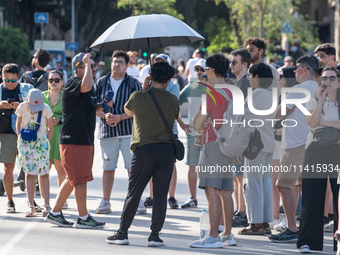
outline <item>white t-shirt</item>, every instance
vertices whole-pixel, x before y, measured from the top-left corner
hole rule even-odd
[[[308,133],[310,132],[310,128],[307,123],[304,114],[297,107],[291,114],[286,117],[286,119],[294,119],[298,124],[294,127],[283,127],[282,140],[281,148],[295,148],[302,145],[306,144],[307,140]],[[309,90],[312,98],[315,97],[318,87],[318,83],[315,81],[309,80],[299,84],[292,87],[295,88],[303,88]],[[287,99],[301,99],[305,97],[304,93],[291,92],[287,94]],[[288,104],[287,107],[289,109],[293,108],[294,104]],[[285,124],[291,126],[295,123],[290,121]],[[303,104],[304,107],[307,104]]]
[[[151,74],[149,74],[150,70],[150,65],[147,65],[145,66],[141,69],[139,78],[139,82],[143,85],[144,82],[146,77],[147,77]]]
[[[139,80],[140,72],[138,68],[136,67],[132,67],[128,66],[126,72],[128,75],[138,80]]]
[[[112,89],[114,93],[113,101],[114,103],[116,98],[117,92],[118,90],[124,78],[123,78],[119,80],[115,80],[111,75],[110,77],[110,82]]]
[[[266,121],[266,119],[274,119],[274,111],[272,114],[268,115],[255,115],[257,116],[253,119],[260,119],[264,122],[263,126],[257,128],[261,135],[261,139],[263,143],[264,146],[263,151],[269,153],[273,153],[275,149],[275,142],[272,123],[271,121]],[[252,93],[253,101],[253,105],[255,109],[260,110],[267,110],[271,108],[272,106],[273,101],[272,96],[272,91],[268,89],[262,88],[256,88]],[[263,123],[259,121],[254,121],[253,125],[258,126],[259,126]]]
[[[31,128],[32,123],[37,123],[38,115],[38,113],[31,114],[29,111],[28,106],[28,102],[23,102],[21,103],[20,103],[15,113],[19,116],[22,117],[21,128],[27,129],[30,127]],[[41,132],[41,134],[46,135],[46,127],[47,119],[51,118],[53,114],[50,108],[47,104],[44,104],[44,107],[41,118],[41,123],[38,132]]]
[[[194,67],[198,61],[202,59],[202,58],[199,57],[199,58],[192,59],[188,60],[186,67],[189,71],[188,81],[189,85],[190,83],[195,81],[196,77],[195,74]]]
[[[331,102],[327,96],[323,106],[323,114],[321,114],[321,120],[324,121],[337,121],[339,120],[338,109],[336,102]],[[315,98],[311,98],[311,100],[305,104],[307,105],[305,106],[307,110],[312,111],[316,108],[317,104],[317,100]],[[310,133],[309,131],[307,139],[306,148],[307,149],[310,144],[314,141],[318,141],[315,139],[313,139],[313,135],[311,131]],[[314,128],[310,128],[313,132],[318,129],[323,128],[325,128],[322,126],[318,126]]]

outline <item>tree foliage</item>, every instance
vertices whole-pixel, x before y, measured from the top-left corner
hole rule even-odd
[[[242,47],[242,42],[247,38],[253,36],[261,38],[265,38],[269,41],[280,41],[283,24],[288,24],[292,29],[292,33],[288,34],[288,38],[291,43],[295,40],[298,40],[302,49],[311,49],[319,42],[317,38],[315,27],[314,28],[315,22],[297,12],[297,5],[300,1],[294,1],[295,5],[293,5],[292,0],[215,0],[216,4],[225,3],[230,11],[229,21],[225,20],[225,25],[219,26],[219,30],[216,34],[212,34],[208,37],[220,37],[228,40],[222,43],[234,46]],[[217,20],[212,20],[208,26],[207,24],[207,33],[209,33],[208,28],[214,25],[218,25],[222,22]],[[213,41],[219,41],[213,39],[211,46],[207,49],[211,52],[219,46]],[[231,31],[231,35],[225,35],[226,31]]]
[[[135,17],[136,15],[153,14],[167,14],[177,18],[181,20],[183,19],[183,15],[178,13],[176,9],[175,8],[176,0],[146,0],[148,1],[142,0],[118,0],[117,4],[118,8],[128,9],[132,9],[132,13]]]
[[[6,63],[10,62],[18,64],[22,64],[30,60],[30,49],[28,40],[28,36],[25,34],[20,32],[19,28],[13,28],[12,26],[8,26],[0,29],[0,63]]]

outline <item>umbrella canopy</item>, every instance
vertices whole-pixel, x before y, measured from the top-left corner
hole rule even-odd
[[[109,28],[89,47],[101,50],[126,50],[124,51],[141,49],[162,48],[167,46],[191,43],[200,40],[204,40],[204,37],[203,37],[185,23],[171,16],[163,14],[153,14],[149,15],[134,16],[118,21]]]

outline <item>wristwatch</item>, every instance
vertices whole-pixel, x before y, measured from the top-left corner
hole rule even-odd
[[[323,106],[323,103],[317,102],[317,105],[322,106]]]

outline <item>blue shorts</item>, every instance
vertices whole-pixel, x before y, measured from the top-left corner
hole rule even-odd
[[[103,163],[103,169],[106,171],[114,170],[117,168],[117,164],[119,155],[120,150],[123,156],[125,168],[130,171],[130,166],[133,153],[130,153],[130,149],[131,137],[118,138],[114,137],[113,138],[109,138],[101,139],[100,141],[101,151]]]
[[[198,165],[201,149],[194,145],[195,136],[193,136],[187,135],[187,146],[186,161],[186,165],[191,166],[196,166]]]

